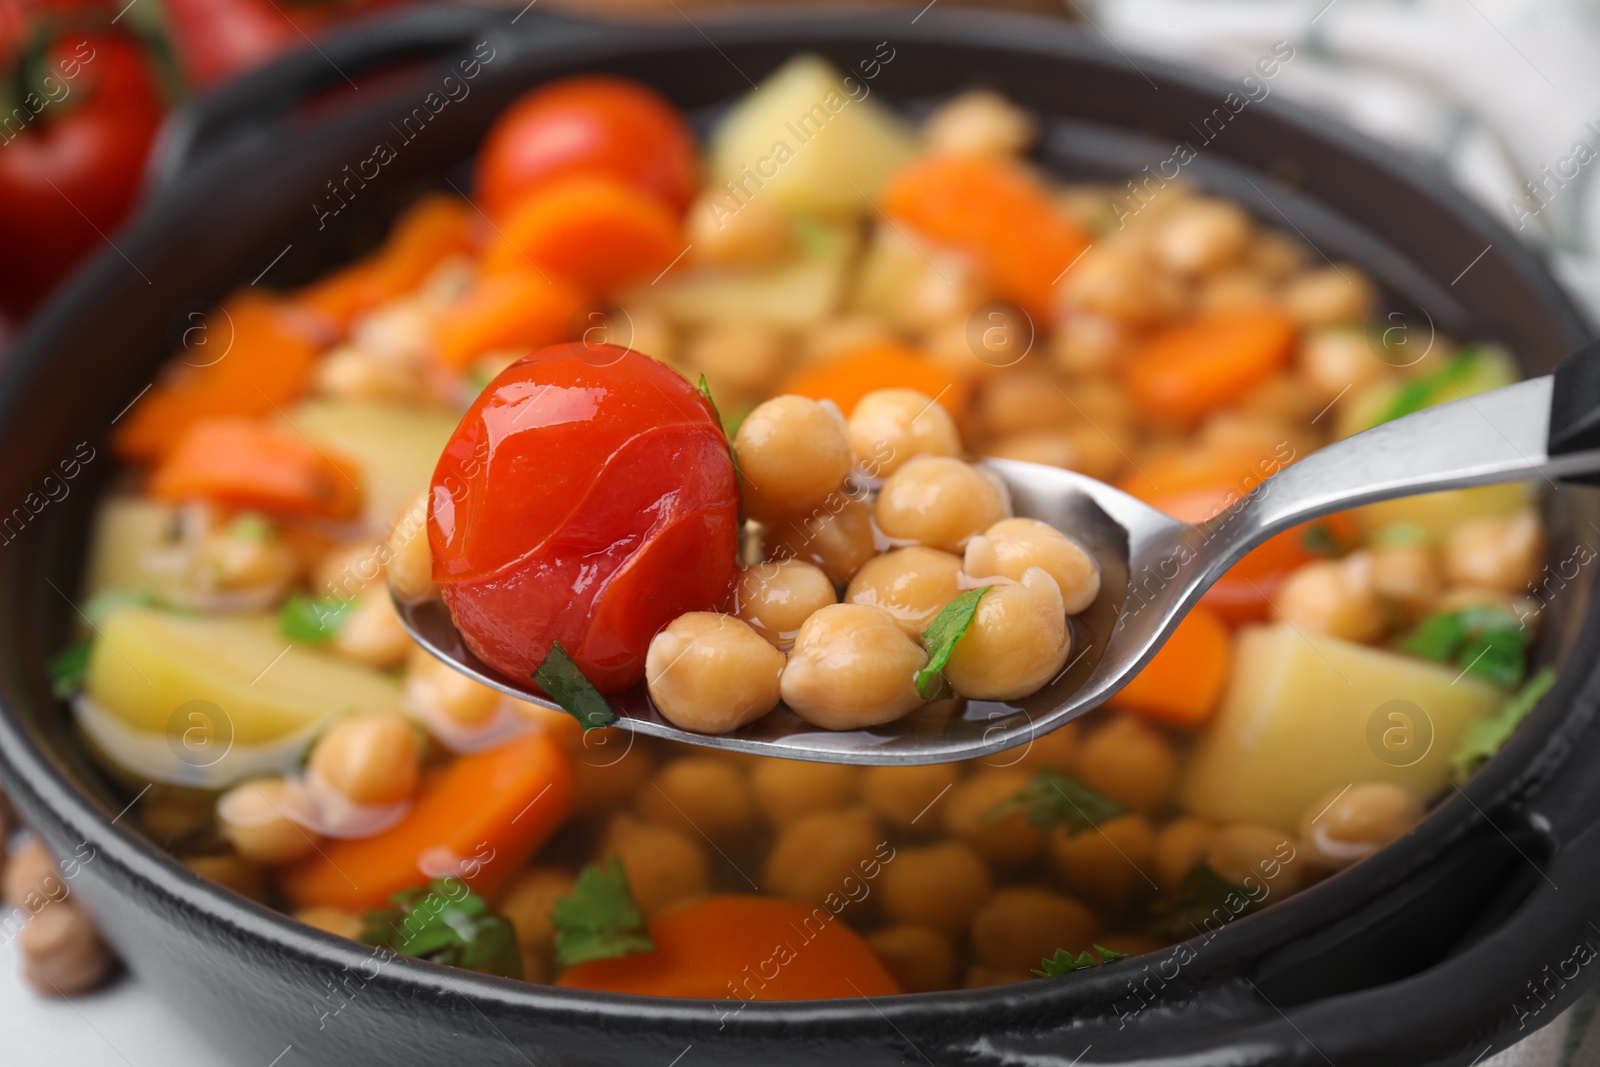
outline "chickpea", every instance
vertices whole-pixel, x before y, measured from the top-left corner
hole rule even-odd
[[[1059,674],[1066,662],[1072,643],[1061,593],[1054,579],[1040,567],[1027,567],[1018,583],[998,585],[983,595],[965,635],[955,646],[942,673],[956,692],[973,699],[1008,700],[1032,694]]]
[[[1237,454],[1247,449],[1256,452],[1262,462],[1270,463],[1286,445],[1291,456],[1310,451],[1316,447],[1315,438],[1303,428],[1278,415],[1242,410],[1219,411],[1206,419],[1200,431],[1200,439],[1203,448],[1214,453]]]
[[[23,978],[41,994],[65,997],[87,992],[103,983],[112,970],[112,957],[87,915],[73,904],[62,903],[37,914],[23,926],[18,936],[18,943],[23,962]]]
[[[1253,308],[1272,307],[1275,302],[1275,295],[1271,281],[1253,270],[1223,268],[1205,279],[1200,285],[1197,302],[1199,311],[1204,314],[1217,313]]]
[[[626,815],[613,817],[600,851],[600,857],[617,856],[623,866],[633,898],[647,917],[654,916],[673,904],[704,894],[710,890],[711,876],[705,852],[693,837],[671,828],[640,822]]]
[[[422,361],[430,357],[429,344],[434,332],[434,321],[438,312],[419,300],[402,298],[381,306],[357,320],[352,331],[354,343],[380,358],[399,363]]]
[[[1345,789],[1331,792],[1306,809],[1299,824],[1299,838],[1310,859],[1321,866],[1337,869],[1364,858],[1408,833],[1423,818],[1423,804],[1408,790],[1392,782],[1358,782]]]
[[[800,358],[803,363],[819,363],[870,346],[897,343],[897,337],[893,329],[877,316],[869,314],[847,314],[824,320],[808,328],[799,338],[801,349]]]
[[[883,864],[880,847],[887,849],[870,813],[862,807],[843,811],[821,812],[800,818],[783,829],[765,862],[762,886],[773,894],[817,905],[825,905],[829,899],[861,899],[853,895],[880,869],[885,876],[896,863]]]
[[[866,769],[861,780],[862,798],[877,816],[900,831],[911,831],[919,825],[930,830],[939,825],[939,819],[931,809],[960,778],[964,769],[961,764],[930,764],[918,766],[874,766]]]
[[[431,550],[427,533],[428,493],[426,489],[397,515],[391,527],[387,542],[388,556],[386,570],[389,588],[405,602],[416,603],[437,597],[437,587],[433,581]]]
[[[998,890],[975,917],[971,927],[971,942],[974,954],[981,963],[1000,970],[1025,971],[1039,966],[1040,961],[1060,949],[1076,952],[1087,949],[1098,924],[1092,912],[1077,901],[1047,890],[1024,886],[1016,886]]]
[[[729,209],[720,197],[705,194],[686,212],[687,236],[695,263],[712,266],[749,266],[772,262],[782,258],[794,249],[794,234],[788,219],[767,201],[755,198],[734,209]]]
[[[309,577],[309,583],[314,595],[342,599],[354,598],[372,585],[381,589],[385,572],[384,559],[387,553],[381,543],[363,540],[338,545],[326,553],[316,562]]]
[[[1318,414],[1325,402],[1320,401],[1317,391],[1308,387],[1298,376],[1287,373],[1278,373],[1268,378],[1245,393],[1240,399],[1239,407],[1242,411],[1279,418],[1291,422],[1307,422]]]
[[[918,455],[959,456],[962,450],[960,438],[948,412],[931,398],[912,389],[881,389],[869,393],[858,402],[848,421],[849,441],[856,460],[872,477],[888,477],[911,458]]]
[[[354,661],[383,670],[394,668],[404,662],[412,642],[402,624],[387,591],[380,590],[359,597],[344,617],[329,644],[332,650]]]
[[[912,546],[887,552],[867,562],[852,580],[845,596],[845,603],[874,606],[887,613],[908,636],[918,639],[944,607],[961,592],[958,581],[962,566],[962,559],[950,553],[919,546]]]
[[[828,729],[856,729],[893,721],[923,703],[915,684],[915,675],[928,662],[925,650],[905,634],[891,616],[876,607],[859,604],[837,604],[820,609],[802,625],[779,684],[784,702],[807,722]]]
[[[840,494],[831,507],[825,507],[802,519],[784,520],[768,525],[764,531],[763,549],[769,559],[798,559],[819,567],[835,585],[847,584],[859,568],[876,554],[870,507],[861,500]]]
[[[184,866],[206,880],[217,883],[242,896],[261,903],[267,903],[266,885],[262,869],[234,854],[185,857],[182,862]]]
[[[1327,326],[1365,322],[1373,316],[1376,305],[1376,293],[1371,283],[1360,269],[1348,264],[1304,271],[1289,280],[1283,290],[1283,303],[1290,314],[1303,326]]]
[[[1153,861],[1155,878],[1163,891],[1171,893],[1178,890],[1188,875],[1204,858],[1214,826],[1207,821],[1191,817],[1182,817],[1167,824],[1156,834]]]
[[[740,618],[711,612],[690,612],[676,618],[652,639],[647,652],[645,675],[649,693],[659,712],[682,729],[711,734],[732,731],[766,714],[778,703],[780,674],[784,668],[784,655]]]
[[[1303,866],[1295,864],[1296,850],[1290,836],[1274,828],[1250,824],[1233,824],[1215,830],[1208,841],[1204,861],[1217,875],[1230,884],[1249,887],[1265,882],[1274,893],[1292,894],[1301,884]]]
[[[809,515],[836,493],[851,469],[852,456],[843,421],[836,412],[801,396],[783,395],[756,406],[742,423],[732,443],[745,487],[744,503],[748,513],[759,520],[793,519]]]
[[[358,344],[346,344],[334,348],[315,364],[312,370],[312,386],[317,394],[344,399],[389,402],[415,403],[429,398],[428,385],[419,365],[409,359],[397,359],[371,350]]]
[[[19,908],[31,914],[40,910],[48,904],[65,900],[70,891],[46,845],[38,837],[30,837],[28,841],[13,853],[4,865],[3,880],[3,900],[12,908]]]
[[[1373,588],[1379,597],[1392,601],[1412,617],[1423,615],[1437,602],[1443,591],[1443,580],[1437,556],[1430,546],[1419,544],[1381,545],[1368,550]]]
[[[1510,516],[1475,518],[1462,523],[1448,533],[1444,546],[1445,569],[1451,581],[1465,585],[1484,586],[1508,592],[1521,592],[1538,579],[1544,553],[1544,538],[1541,520],[1535,511],[1525,510]]]
[[[994,475],[954,458],[923,456],[911,459],[884,482],[876,502],[875,515],[879,529],[890,538],[914,542],[960,553],[969,538],[1011,514],[1006,488]]]
[[[1157,260],[1166,268],[1180,275],[1191,276],[1208,273],[1235,261],[1246,252],[1251,240],[1253,228],[1252,220],[1243,210],[1226,201],[1196,198],[1186,200],[1156,222],[1153,247]]]
[[[755,828],[757,815],[753,795],[745,775],[728,761],[712,757],[698,756],[675,759],[667,763],[635,797],[634,810],[646,821],[703,836],[714,842],[722,843],[739,839]]]
[[[751,772],[751,785],[757,807],[772,824],[781,828],[809,815],[846,808],[854,804],[860,793],[862,771],[849,765],[767,758],[759,758]]]
[[[576,813],[591,815],[606,814],[628,802],[650,779],[655,769],[655,760],[647,747],[637,742],[640,736],[616,727],[588,732],[582,739],[584,751],[579,752],[573,764],[574,778],[574,809]]]
[[[1073,438],[1061,431],[1040,430],[1012,434],[993,441],[980,451],[985,457],[1014,460],[1074,470],[1082,465],[1082,457]]]
[[[1071,314],[1084,313],[1106,317],[1124,324],[1141,327],[1153,326],[1179,315],[1184,305],[1183,293],[1169,275],[1152,267],[1141,250],[1130,241],[1121,245],[1102,243],[1091,248],[1061,281],[1064,303]]]
[[[1049,356],[1052,367],[1069,374],[1095,374],[1107,372],[1117,365],[1130,349],[1131,341],[1128,330],[1117,320],[1107,316],[1075,312],[1061,319],[1050,341]]]
[[[555,935],[551,914],[556,903],[571,892],[573,879],[567,872],[552,868],[534,868],[519,874],[498,902],[498,910],[513,926],[518,943],[525,952],[542,955],[553,950]]]
[[[916,925],[897,925],[869,936],[868,945],[904,992],[931,992],[952,988],[955,977],[955,952],[950,939],[938,931]]]
[[[219,832],[245,860],[269,866],[288,864],[315,851],[317,838],[290,818],[289,812],[299,810],[304,801],[292,793],[289,783],[281,778],[259,778],[235,786],[218,799],[216,811]]]
[[[196,551],[190,577],[202,590],[235,592],[280,590],[292,583],[302,572],[302,562],[297,554],[272,527],[253,517],[247,517],[204,535]]]
[[[1100,826],[1069,835],[1065,829],[1057,829],[1050,838],[1050,856],[1053,867],[1068,889],[1087,900],[1108,909],[1119,909],[1130,902],[1155,891],[1153,870],[1156,836],[1150,822],[1143,816],[1130,814],[1108,820]]]
[[[713,322],[691,335],[685,346],[683,360],[694,370],[704,373],[712,390],[719,396],[750,396],[777,378],[788,358],[787,338],[775,328],[763,323],[741,318],[732,318]]]
[[[984,382],[973,404],[971,417],[984,436],[999,437],[1033,430],[1057,430],[1082,417],[1074,403],[1049,374],[1019,367],[994,376]]]
[[[924,848],[902,848],[883,869],[880,886],[885,914],[893,921],[928,927],[953,936],[965,929],[990,895],[992,887],[989,871],[976,853],[964,845],[953,842],[945,842]]]
[[[822,570],[813,564],[797,559],[782,559],[761,563],[740,571],[734,587],[734,613],[763,638],[780,650],[788,650],[803,622],[821,608],[838,602],[834,584]]]
[[[1027,786],[1031,776],[1027,771],[1006,768],[981,770],[951,790],[944,803],[943,822],[946,831],[997,868],[1012,869],[1023,867],[1043,854],[1046,842],[1045,833],[1027,820],[1026,812],[1008,807]]]
[[[1162,733],[1131,716],[1119,715],[1095,730],[1079,744],[1075,767],[1076,777],[1092,789],[1138,812],[1151,815],[1167,806],[1175,785],[1178,769],[1178,757],[1171,744]]]
[[[1311,384],[1325,401],[1332,401],[1347,390],[1358,392],[1387,376],[1389,367],[1375,355],[1365,328],[1347,326],[1315,330],[1306,334],[1301,342],[1297,357],[1300,372],[1305,381]]]
[[[998,577],[1019,581],[1029,567],[1040,567],[1056,580],[1067,614],[1077,614],[1093,603],[1100,590],[1099,564],[1079,544],[1050,525],[1034,519],[1012,518],[997,523],[968,543],[964,561],[964,571],[975,579]]]
[[[1007,767],[1031,773],[1046,767],[1065,773],[1071,773],[1079,740],[1079,723],[1073,722],[1044,734],[1034,736],[1023,746],[1014,750],[1018,755],[1002,754],[985,761],[999,767]]]
[[[1308,251],[1300,242],[1284,233],[1273,231],[1260,231],[1257,236],[1246,260],[1250,266],[1275,281],[1284,279],[1303,266],[1308,258]]]
[[[661,361],[683,372],[687,372],[678,334],[669,318],[659,309],[645,305],[620,308],[615,317],[616,342],[626,342],[626,347]],[[608,321],[607,328],[602,330],[603,337],[586,334],[597,342],[610,340],[612,330]]]
[[[436,713],[456,726],[466,729],[481,727],[491,719],[498,709],[501,697],[498,692],[454,670],[418,646],[413,649],[408,660],[403,692],[408,706]]]
[[[357,805],[393,805],[409,799],[416,789],[420,775],[421,754],[416,727],[408,720],[398,715],[383,713],[363,713],[344,718],[329,728],[313,747],[307,763],[308,772]]]
[[[352,940],[358,940],[364,928],[364,923],[359,915],[336,907],[318,905],[301,909],[295,912],[293,917],[301,923],[334,935]]]
[[[1274,614],[1301,629],[1358,642],[1375,641],[1386,629],[1386,620],[1372,580],[1370,559],[1358,554],[1341,560],[1323,560],[1306,564],[1293,571],[1285,581],[1273,605]]]
[[[1037,125],[1031,114],[993,90],[973,89],[962,93],[943,103],[930,114],[922,127],[926,150],[930,152],[966,155],[1017,155],[1027,150],[1037,135]]]

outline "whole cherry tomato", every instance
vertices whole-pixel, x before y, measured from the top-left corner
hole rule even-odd
[[[677,213],[684,211],[699,183],[694,135],[674,105],[649,88],[624,79],[605,76],[581,76],[554,82],[526,94],[503,113],[487,136],[478,161],[477,190],[481,206],[492,216],[502,217],[519,197],[552,181],[586,172],[602,172],[656,196]]]
[[[512,365],[491,382],[467,412],[436,466],[431,487],[429,533],[435,579],[466,643],[479,658],[507,675],[527,680],[557,640],[599,690],[612,693],[639,682],[649,641],[667,623],[684,612],[717,609],[724,601],[734,575],[738,528],[738,489],[725,435],[708,401],[675,371],[639,353],[613,345],[574,343],[548,347]]]

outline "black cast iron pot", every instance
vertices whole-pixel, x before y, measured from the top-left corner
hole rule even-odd
[[[592,27],[547,17],[529,9],[426,9],[329,40],[205,101],[175,124],[151,207],[45,309],[18,344],[0,381],[0,501],[21,508],[0,517],[0,776],[22,811],[71,865],[72,879],[133,971],[172,1000],[236,1064],[890,1064],[1468,1064],[1554,1018],[1588,980],[1600,934],[1600,723],[1600,618],[1590,611],[1591,573],[1583,571],[1550,598],[1540,655],[1567,663],[1556,688],[1492,764],[1399,844],[1300,895],[1171,950],[1063,979],[985,990],[855,1001],[748,1004],[627,998],[515,983],[401,958],[385,961],[200,880],[117,821],[129,797],[111,788],[72,743],[68,715],[51,697],[42,662],[69,639],[88,514],[111,469],[103,438],[190,325],[187,314],[243,284],[287,285],[307,280],[373,241],[392,213],[425,187],[469,187],[471,154],[498,109],[544,78],[600,69],[651,82],[702,120],[798,50],[813,50],[852,70],[886,41],[895,54],[871,83],[878,98],[910,110],[973,82],[999,88],[1045,118],[1040,161],[1066,175],[1121,179],[1171,157],[1180,140],[1197,149],[1183,176],[1242,203],[1269,225],[1297,229],[1323,256],[1360,262],[1385,286],[1392,326],[1425,345],[1432,329],[1504,342],[1538,373],[1585,341],[1588,330],[1535,256],[1429,170],[1271,96],[1271,78],[1229,83],[1109,49],[1063,24],[940,9],[669,20],[656,27]],[[1554,558],[1593,541],[1594,491],[1562,486],[1550,504]],[[469,88],[402,141],[396,126],[474,52],[482,63]],[[331,209],[329,189],[384,141],[399,146],[394,158]],[[64,496],[45,477],[92,448]]]

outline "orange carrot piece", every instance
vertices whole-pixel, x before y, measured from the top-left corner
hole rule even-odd
[[[1266,479],[1299,458],[1286,442],[1273,449],[1247,445],[1183,448],[1141,460],[1138,469],[1124,476],[1119,485],[1122,490],[1184,522],[1201,522],[1235,505]]]
[[[454,196],[436,194],[424,198],[409,208],[397,219],[380,251],[368,263],[364,299],[366,308],[370,308],[411,292],[420,286],[440,263],[453,255],[468,256],[472,251],[471,221],[476,217],[470,206]]]
[[[779,391],[818,400],[831,399],[848,418],[863,395],[886,387],[914,389],[936,400],[954,417],[960,417],[964,412],[971,385],[969,380],[954,375],[946,368],[922,356],[914,349],[893,340],[866,344],[802,369],[793,375]]]
[[[546,277],[527,271],[481,277],[465,295],[442,314],[435,331],[434,345],[443,362],[461,370],[489,351],[509,349],[534,349],[566,339],[572,318],[585,299],[583,292],[559,276],[547,273]]]
[[[567,970],[558,983],[564,987],[641,995],[707,999],[800,1000],[894,995],[901,991],[862,938],[826,909],[777,898],[725,895],[705,898],[663,913],[648,924],[656,951],[582,963]]]
[[[352,468],[325,453],[293,431],[253,418],[216,418],[194,422],[154,472],[148,489],[155,498],[173,501],[203,499],[235,507],[346,519],[354,517],[360,510],[361,493]]]
[[[394,892],[425,884],[443,868],[451,867],[480,894],[492,899],[557,829],[569,813],[572,793],[572,756],[558,738],[542,731],[522,735],[496,748],[458,757],[424,784],[408,813],[395,825],[373,837],[323,842],[319,853],[281,872],[279,885],[296,907],[326,905],[356,912],[385,906]]]
[[[490,274],[533,270],[566,277],[594,293],[608,293],[629,282],[650,279],[666,269],[685,248],[680,228],[671,211],[656,198],[611,178],[599,174],[565,180],[531,193],[512,208],[499,235],[492,239],[484,258],[484,270]]]
[[[187,336],[180,362],[121,418],[113,436],[113,450],[120,459],[145,462],[158,460],[178,443],[190,426],[201,419],[220,416],[262,416],[273,412],[275,406],[292,401],[306,389],[319,350],[295,320],[292,310],[273,297],[246,292],[228,300]]]
[[[1214,409],[1236,402],[1240,394],[1270,377],[1289,362],[1296,336],[1295,322],[1284,312],[1269,307],[1251,307],[1210,314],[1171,328],[1150,339],[1129,361],[1125,382],[1136,406],[1142,411],[1166,420],[1190,421]]]
[[[957,155],[933,155],[916,160],[892,178],[883,195],[883,210],[928,238],[971,254],[1002,296],[1016,303],[1042,324],[1050,322],[1059,291],[1056,282],[1090,244],[1091,238],[1051,197],[1047,191],[1016,163],[1001,158]]]
[[[310,313],[336,337],[345,336],[354,320],[370,309],[369,291],[373,286],[373,269],[371,261],[361,261],[335,271],[298,292],[293,299],[298,306]]]
[[[1165,644],[1131,681],[1108,702],[1114,706],[1172,726],[1192,728],[1202,725],[1214,713],[1230,674],[1232,654],[1231,636],[1222,619],[1204,606],[1197,606],[1183,619]]]

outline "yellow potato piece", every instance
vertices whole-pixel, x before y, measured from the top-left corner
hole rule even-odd
[[[1426,532],[1433,543],[1441,543],[1452,528],[1472,518],[1510,515],[1534,505],[1537,494],[1534,483],[1514,482],[1464,489],[1451,490],[1380,502],[1357,509],[1356,514],[1365,531],[1372,533],[1397,524],[1415,526]]]
[[[730,321],[796,329],[806,328],[836,312],[844,300],[847,269],[852,261],[859,241],[853,233],[836,229],[817,228],[815,249],[803,257],[767,270],[707,270],[670,273],[655,285],[643,287],[623,300],[655,308],[677,323],[694,326]]]
[[[386,530],[396,514],[430,483],[441,453],[459,421],[455,415],[366,401],[317,400],[303,404],[288,416],[293,425],[315,444],[353,463],[358,469],[358,483],[362,486],[365,516],[368,523]]]

